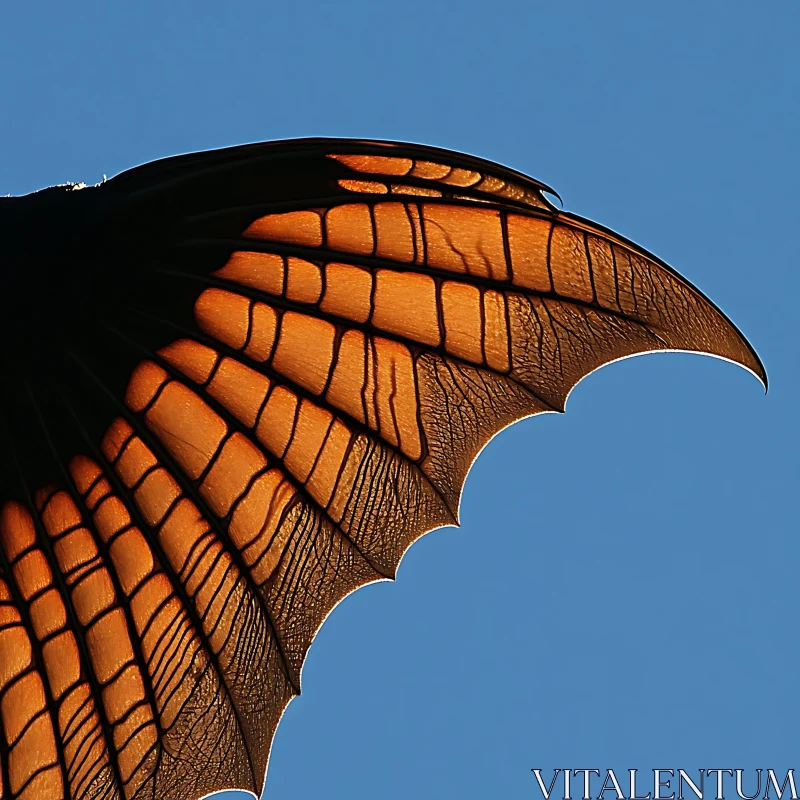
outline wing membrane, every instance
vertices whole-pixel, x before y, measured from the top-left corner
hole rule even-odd
[[[300,689],[301,666],[316,632],[336,603],[359,586],[394,576],[404,552],[424,532],[457,521],[460,493],[472,460],[495,432],[525,416],[563,409],[570,390],[584,375],[616,359],[647,351],[686,350],[710,353],[740,363],[766,382],[763,368],[745,339],[709,300],[661,261],[613,232],[551,206],[545,185],[498,165],[432,148],[343,140],[311,140],[244,147],[159,161],[122,174],[100,188],[115,210],[104,223],[104,246],[118,253],[126,267],[108,313],[92,332],[64,341],[53,379],[11,395],[6,405],[32,421],[6,433],[21,489],[0,513],[0,763],[0,797],[187,799],[225,787],[262,790],[272,737],[287,703]],[[30,485],[29,464],[52,463],[53,481]]]

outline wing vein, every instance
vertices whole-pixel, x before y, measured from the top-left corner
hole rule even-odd
[[[169,471],[187,495],[197,507],[204,518],[211,525],[221,542],[225,544],[229,554],[251,590],[272,632],[286,678],[296,694],[301,694],[299,689],[292,677],[287,656],[266,602],[259,588],[254,582],[239,552],[231,542],[227,532],[199,494],[190,480],[185,476],[168,451],[127,408],[102,382],[85,362],[75,352],[70,352],[70,356],[93,380],[111,400],[125,420],[129,423],[162,463],[169,466]]]

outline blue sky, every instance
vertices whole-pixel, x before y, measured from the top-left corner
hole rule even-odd
[[[596,3],[356,2],[183,2],[7,4],[0,34],[0,194],[18,194],[69,180],[92,182],[158,157],[252,141],[314,135],[403,139],[458,149],[507,164],[555,186],[568,209],[606,224],[658,254],[710,295],[750,338],[770,373],[769,395],[744,371],[722,361],[674,354],[628,360],[594,374],[573,392],[567,414],[524,421],[498,436],[479,458],[465,487],[461,528],[437,531],[413,547],[395,583],[366,587],[336,608],[313,646],[303,674],[304,696],[291,704],[275,738],[266,798],[539,798],[531,767],[609,768],[795,767],[800,694],[797,689],[798,457],[798,186],[800,5],[778,1],[762,9],[745,2]]]

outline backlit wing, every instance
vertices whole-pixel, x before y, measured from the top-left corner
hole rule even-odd
[[[76,195],[58,254],[76,270],[65,291],[92,298],[25,356],[48,358],[48,370],[12,366],[3,398],[6,423],[0,539],[0,797],[5,798],[140,798],[190,800],[224,787],[262,791],[272,737],[287,703],[299,692],[302,662],[321,623],[340,600],[361,585],[394,576],[404,551],[425,532],[457,521],[460,492],[472,461],[494,433],[524,416],[562,410],[569,391],[584,375],[613,360],[649,351],[689,349],[738,362],[766,382],[764,369],[743,337],[710,301],[656,257],[600,226],[553,207],[538,182],[489,162],[420,146],[337,140],[309,140],[251,146],[154,162]]]

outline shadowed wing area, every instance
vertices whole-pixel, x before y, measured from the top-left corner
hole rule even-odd
[[[272,737],[286,705],[300,690],[301,666],[316,632],[335,604],[361,585],[393,577],[404,552],[424,532],[456,522],[460,493],[474,456],[498,430],[525,416],[562,409],[570,389],[584,376],[609,361],[647,351],[686,350],[713,354],[741,364],[767,383],[762,365],[744,338],[712,303],[665,264],[621,236],[552,206],[541,183],[494,164],[430,147],[346,140],[305,140],[235,148],[153,162],[90,189],[63,187],[0,202],[0,252],[6,290],[0,303],[2,344],[0,460],[0,798],[54,800],[133,798],[191,800],[223,787],[262,791]]]

